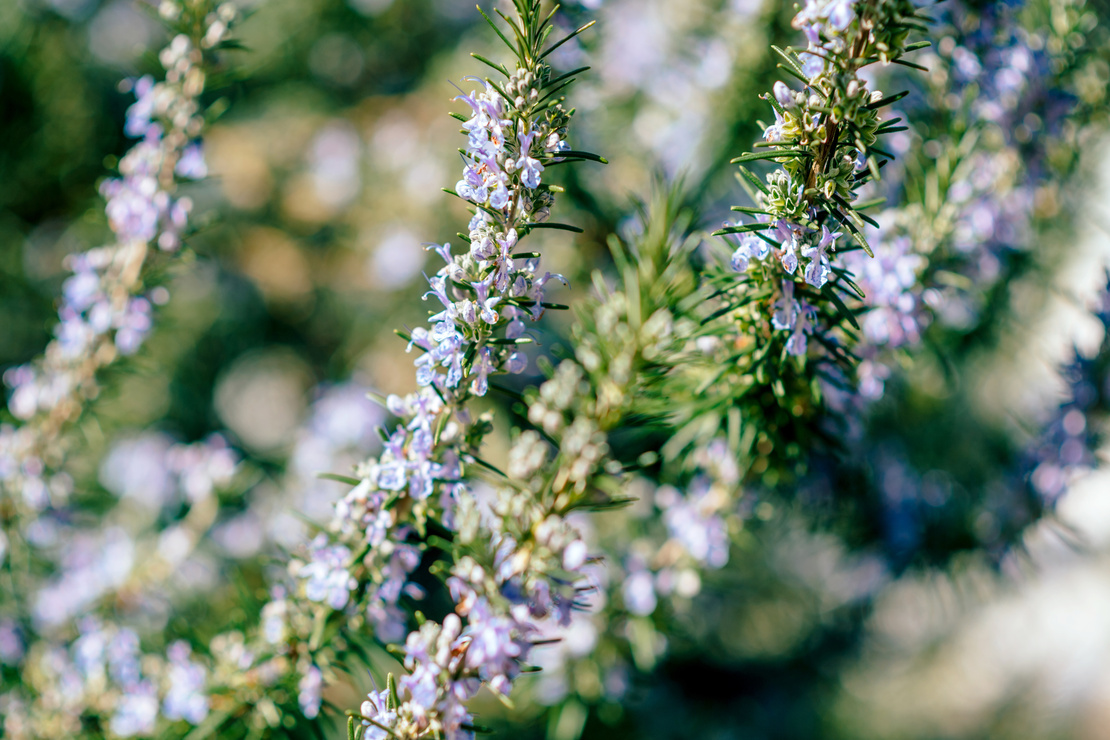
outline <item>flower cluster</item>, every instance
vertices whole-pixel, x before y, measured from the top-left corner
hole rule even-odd
[[[484,90],[458,96],[472,111],[462,125],[468,139],[463,177],[456,186],[456,193],[476,207],[466,239],[470,247],[466,253],[452,256],[450,244],[435,247],[446,263],[429,281],[431,289],[424,298],[434,297],[443,309],[431,316],[432,329],[415,328],[410,344],[424,351],[416,360],[418,384],[456,390],[469,379],[469,392],[482,397],[487,392],[489,375],[499,372],[521,373],[526,367],[526,357],[515,348],[526,332],[524,317],[537,320],[543,315],[546,284],[554,278],[566,284],[564,277],[550,273],[538,274],[538,254],[514,252],[520,237],[548,220],[554,192],[542,184],[543,163],[562,162],[570,151],[565,139],[569,116],[560,103],[541,105],[550,95],[541,98],[550,72],[544,67],[535,69],[519,68],[504,85],[508,99],[490,82],[484,82]],[[491,344],[484,341],[498,329],[504,329],[505,344]]]
[[[804,31],[809,45],[805,52],[783,52],[787,71],[803,83],[800,92],[780,80],[767,98],[775,113],[775,122],[766,128],[762,152],[739,157],[736,162],[768,161],[779,166],[762,179],[741,166],[756,207],[736,207],[754,218],[754,223],[727,224],[718,234],[740,234],[731,262],[732,270],[746,276],[745,282],[771,287],[765,298],[756,302],[752,322],[768,321],[774,330],[788,333],[784,351],[802,358],[808,351],[807,336],[817,335],[828,341],[824,305],[833,304],[832,318],[845,315],[842,299],[832,293],[852,294],[835,262],[839,240],[849,232],[858,247],[871,254],[862,232],[868,219],[853,208],[860,188],[871,178],[878,176],[880,159],[892,156],[877,146],[879,135],[898,130],[892,121],[880,121],[878,110],[889,101],[878,91],[871,91],[860,70],[877,60],[887,64],[905,54],[907,32],[915,26],[913,4],[899,0],[809,0],[794,18],[794,27]]]
[[[1032,220],[1056,201],[1046,161],[1055,141],[1065,135],[1067,116],[1077,102],[1067,83],[1066,55],[1052,54],[1060,35],[1085,26],[1084,18],[1061,6],[1061,25],[1030,31],[1015,21],[1024,3],[1005,3],[972,10],[958,3],[945,8],[938,20],[940,43],[920,59],[929,70],[927,95],[913,95],[899,104],[907,118],[921,121],[918,133],[931,149],[914,153],[928,167],[938,151],[947,151],[951,173],[941,197],[925,198],[923,189],[915,187],[918,197],[880,213],[865,234],[876,247],[877,259],[870,262],[857,253],[845,254],[845,265],[863,292],[867,311],[860,320],[864,337],[860,346],[859,391],[866,400],[881,397],[889,372],[891,350],[914,348],[935,314],[942,325],[964,331],[978,320],[987,293],[1003,278],[1010,253],[1031,248]],[[903,200],[901,190],[912,185],[903,170],[890,168],[876,192]],[[963,149],[970,140],[993,142],[965,153]],[[952,280],[952,273],[967,279]]]
[[[739,513],[739,471],[723,440],[718,439],[693,453],[697,471],[684,491],[666,483],[654,491],[654,508],[649,517],[659,516],[664,530],[647,534],[629,545],[626,565],[629,575],[621,587],[622,600],[629,613],[645,617],[654,612],[661,598],[674,594],[687,598],[694,596],[700,589],[699,571],[720,569],[728,563],[730,546],[729,519]]]
[[[305,588],[307,599],[316,602],[325,602],[333,609],[342,609],[347,605],[351,590],[357,587],[357,581],[352,578],[348,570],[351,554],[348,548],[341,545],[329,546],[327,536],[321,534],[312,543],[313,547],[310,561],[300,569],[297,575],[306,580]]]
[[[147,571],[157,571],[155,563],[181,565],[197,543],[199,523],[188,520],[189,515],[206,520],[215,492],[229,487],[239,467],[235,455],[218,436],[194,445],[172,444],[166,436],[152,434],[119,442],[109,452],[100,469],[102,483],[110,492],[155,514],[176,514],[184,503],[189,506],[186,519],[177,521],[162,535],[166,546],[144,562],[138,556],[137,535],[120,524],[124,516],[97,529],[78,527],[60,517],[42,517],[25,534],[39,557],[51,559],[53,575],[34,588],[26,603],[35,628],[52,630],[83,614],[109,594],[119,591],[127,583],[134,589],[142,583]]]
[[[319,535],[304,558],[293,563],[294,591],[280,594],[265,608],[267,641],[279,644],[302,633],[297,624],[370,623],[379,640],[404,643],[405,665],[410,672],[388,691],[371,694],[362,711],[364,737],[469,737],[473,728],[465,703],[483,682],[505,697],[526,663],[537,621],[552,617],[565,622],[580,590],[580,570],[587,560],[586,546],[551,506],[528,490],[510,487],[485,497],[474,478],[479,470],[493,470],[477,454],[492,425],[487,415],[476,416],[466,407],[471,398],[489,392],[491,375],[525,370],[526,320],[537,321],[548,307],[545,292],[551,279],[566,282],[561,276],[539,272],[539,253],[520,251],[520,241],[537,228],[575,229],[547,222],[557,189],[547,181],[546,170],[552,164],[601,158],[568,148],[565,135],[570,116],[557,96],[570,77],[555,77],[543,59],[547,23],[534,0],[517,1],[520,42],[516,72],[494,65],[508,79],[478,81],[482,89],[458,97],[470,108],[469,116],[458,116],[468,141],[463,177],[455,191],[474,208],[464,253],[452,253],[450,245],[434,246],[445,263],[430,279],[425,299],[436,302],[429,328],[417,327],[404,336],[417,351],[417,392],[380,399],[397,421],[390,432],[384,432],[381,453],[356,467],[356,484],[337,504],[331,535]],[[424,591],[409,580],[421,562],[434,532],[442,549],[444,534],[454,537],[447,584],[456,608],[440,622],[428,620],[407,636],[407,600],[421,600]],[[317,713],[329,654],[314,632],[305,659],[298,661],[300,705],[306,717]],[[597,444],[589,433],[577,446]],[[494,532],[493,541],[478,532]]]
[[[154,510],[183,501],[193,506],[230,485],[239,467],[238,455],[221,435],[213,434],[203,441],[191,444],[175,443],[167,435],[149,432],[133,438],[125,438],[114,443],[101,463],[100,479],[105,488],[120,498],[133,499]]]
[[[113,244],[68,257],[67,266],[73,274],[65,281],[55,336],[39,361],[6,371],[4,381],[12,390],[7,408],[24,425],[0,428],[0,480],[4,493],[25,510],[35,513],[53,502],[41,492],[63,485],[48,471],[58,463],[58,439],[65,425],[79,415],[86,400],[96,395],[96,372],[119,356],[136,353],[151,329],[153,305],[166,302],[169,293],[160,286],[144,292],[142,269],[152,243],[168,252],[178,248],[193,204],[187,196],[176,197],[178,181],[201,178],[207,173],[199,141],[205,122],[200,102],[210,61],[204,54],[225,40],[238,13],[232,3],[182,3],[171,0],[162,3],[159,10],[170,25],[191,31],[177,34],[159,56],[166,71],[165,80],[156,82],[149,76],[125,82],[122,89],[133,92],[138,100],[128,109],[125,132],[141,140],[119,161],[119,178],[109,178],[101,187],[108,223],[116,238]]]
[[[1030,484],[1036,493],[1050,503],[1054,503],[1067,491],[1074,480],[1097,466],[1096,452],[1104,434],[1103,428],[1110,392],[1106,381],[1110,360],[1110,341],[1104,338],[1094,356],[1085,357],[1077,352],[1074,360],[1062,369],[1061,375],[1067,386],[1066,398],[1042,425],[1040,435],[1028,449],[1026,463]],[[1101,291],[1098,304],[1093,313],[1105,329],[1110,326],[1110,288]]]
[[[30,738],[82,733],[82,717],[92,706],[105,715],[108,727],[113,735],[121,737],[150,736],[156,731],[160,717],[168,723],[183,722],[196,726],[203,722],[209,714],[209,702],[205,692],[208,674],[204,666],[192,660],[190,648],[181,641],[170,645],[165,656],[142,652],[137,634],[130,629],[113,627],[88,618],[80,625],[79,635],[68,647],[39,641],[27,657],[25,675],[38,700],[28,705],[15,694],[4,696],[5,715],[3,728],[7,737]]]
[[[993,487],[962,500],[946,489],[960,479],[947,468],[917,470],[905,451],[874,446],[875,427],[882,428],[883,411],[871,415],[867,405],[882,396],[896,368],[908,371],[900,377],[904,394],[920,376],[915,374],[940,347],[948,363],[952,345],[966,352],[978,334],[1000,319],[990,307],[1029,263],[1044,271],[1065,253],[1052,254],[1054,239],[1045,239],[1037,221],[1060,224],[1059,167],[1072,167],[1069,128],[1085,118],[1083,88],[1074,82],[1090,39],[1077,31],[1094,23],[1078,3],[1055,2],[1058,24],[1034,24],[1020,16],[1044,9],[1033,3],[1010,3],[973,7],[960,3],[943,6],[936,23],[937,44],[919,60],[928,68],[924,89],[897,103],[903,115],[914,122],[914,132],[896,136],[891,147],[901,156],[865,196],[884,196],[900,203],[880,213],[866,235],[878,255],[872,261],[857,253],[846,255],[845,265],[866,295],[864,312],[858,316],[862,337],[856,346],[858,387],[824,388],[847,421],[837,432],[852,445],[848,468],[868,459],[875,500],[881,504],[887,554],[897,561],[928,549],[934,533],[942,529],[951,537],[951,523],[962,516],[971,522],[979,514],[992,525],[970,533],[982,545],[999,549],[1041,509],[1052,505],[1092,466],[1100,439],[1098,358],[1079,358],[1061,372],[1069,398],[1038,424],[1031,443]],[[902,393],[888,399],[884,409],[906,407]],[[825,482],[814,480],[809,487],[827,491]],[[1065,125],[1061,111],[1071,111],[1071,121]],[[914,420],[900,416],[900,423],[915,426]],[[941,527],[937,511],[949,517]],[[958,516],[946,513],[967,506]]]
[[[888,368],[878,357],[879,353],[916,346],[929,319],[920,278],[929,261],[915,250],[912,239],[904,234],[898,235],[890,213],[882,213],[879,218],[880,227],[868,231],[869,242],[878,245],[875,258],[870,258],[860,252],[845,254],[844,265],[865,295],[866,312],[859,320],[863,336],[857,351],[861,359],[857,371],[859,395],[866,399],[877,399],[883,395],[885,378],[890,374]]]

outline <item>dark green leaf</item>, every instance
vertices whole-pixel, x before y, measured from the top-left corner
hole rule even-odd
[[[558,77],[544,83],[544,87],[549,87],[558,84],[564,80],[575,76],[590,69],[588,66],[584,66],[566,73]]]
[[[786,150],[775,150],[764,152],[758,152],[745,154],[730,160],[730,164],[734,164],[743,162],[765,160],[773,160],[780,157],[805,157],[811,154],[808,150],[794,149]]]
[[[584,233],[584,230],[576,226],[558,223],[543,222],[545,223],[529,223],[524,225],[525,228],[530,229],[550,229],[567,231],[575,233]]]
[[[520,57],[520,52],[509,40],[498,27],[494,21],[482,10],[480,6],[476,6],[479,12],[497,34],[512,51]]]
[[[354,487],[362,483],[361,479],[339,474],[331,473],[318,473],[316,477],[320,479],[335,481],[348,484]]]
[[[772,228],[772,224],[766,223],[755,223],[753,224],[743,224],[735,226],[726,227],[712,233],[713,236],[719,236],[731,234],[745,233],[766,230]]]
[[[895,64],[908,67],[920,71],[927,72],[930,70],[926,67],[912,62],[910,62],[903,59],[898,58],[890,60]]]
[[[608,164],[608,160],[601,156],[593,153],[576,150],[564,150],[553,155],[562,158],[574,158],[598,162],[604,164]]]
[[[508,70],[501,64],[496,63],[477,53],[471,53],[472,57],[498,71],[505,75],[507,77],[511,76]]]
[[[739,168],[740,174],[744,178],[740,181],[748,180],[747,181],[765,195],[768,193],[766,186],[761,179],[756,176],[749,170],[745,167],[741,165]],[[755,199],[753,193],[753,201]]]
[[[902,99],[908,95],[910,91],[905,91],[889,96],[864,106],[862,107],[866,110],[874,110],[889,105]]]
[[[855,328],[859,330],[860,328],[853,314],[827,282],[822,290],[822,294],[828,298],[837,309],[838,313],[845,319]]]

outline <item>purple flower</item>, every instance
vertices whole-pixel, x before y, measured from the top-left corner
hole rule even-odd
[[[528,365],[528,359],[526,354],[515,350],[507,359],[503,368],[510,374],[519,374],[524,372]]]
[[[477,203],[485,203],[489,198],[489,192],[482,177],[473,165],[469,165],[464,168],[464,176],[456,185],[456,192],[461,196]]]
[[[198,141],[187,145],[182,152],[175,167],[175,172],[178,176],[194,180],[204,179],[207,175],[208,169],[204,156],[202,144]]]
[[[298,703],[305,718],[312,720],[318,715],[322,700],[322,672],[313,664],[298,683]]]
[[[640,616],[647,616],[654,612],[657,605],[657,599],[651,572],[643,568],[629,574],[625,579],[622,586],[622,594],[625,607],[630,613]]]
[[[821,56],[807,52],[803,52],[799,54],[799,59],[802,63],[802,70],[804,75],[812,80],[823,72],[824,68],[824,60]]]
[[[167,651],[170,664],[169,671],[170,688],[163,702],[163,714],[169,719],[174,720],[183,719],[190,724],[198,725],[207,717],[209,710],[208,699],[205,693],[206,676],[203,666],[189,660],[190,648],[185,642],[179,641],[172,644]]]
[[[377,480],[378,484],[383,490],[394,491],[399,491],[404,489],[407,484],[407,467],[403,461],[401,462],[393,462],[378,465],[377,470],[378,476]]]
[[[773,86],[773,93],[778,103],[785,109],[791,109],[796,105],[794,92],[782,81],[776,81]]]
[[[544,276],[536,280],[533,287],[533,298],[534,302],[531,311],[533,320],[538,320],[542,315],[544,311],[542,304],[545,297],[545,286],[548,281],[555,278],[565,286],[569,285],[566,278],[560,274],[547,272]]]
[[[820,290],[827,281],[832,271],[831,265],[825,250],[835,244],[835,240],[841,236],[841,232],[830,232],[827,226],[822,226],[822,234],[817,246],[807,246],[802,249],[802,254],[810,260],[805,270],[804,276],[807,283]]]
[[[740,238],[739,245],[732,255],[730,263],[733,270],[737,272],[746,272],[750,265],[750,260],[754,258],[759,259],[766,257],[769,252],[769,246],[757,236],[751,233],[745,233]]]
[[[137,735],[149,735],[153,733],[158,713],[159,703],[154,686],[145,681],[140,684],[132,687],[120,699],[110,721],[111,731],[120,737],[129,737]]]
[[[483,321],[491,325],[497,324],[499,318],[498,313],[492,309],[500,302],[501,298],[497,296],[490,297],[489,294],[493,279],[492,274],[483,281],[470,283],[476,292],[476,301],[480,308],[480,315]]]
[[[155,85],[153,77],[148,74],[132,82],[136,101],[127,110],[124,130],[126,135],[135,138],[144,137],[150,127],[155,105]]]
[[[103,297],[100,275],[89,265],[87,260],[75,260],[74,275],[66,280],[63,284],[63,296],[64,304],[78,312],[83,312]]]
[[[526,187],[533,189],[539,186],[544,166],[530,156],[530,151],[536,132],[534,128],[526,133],[522,132],[518,137],[521,148],[521,155],[515,164],[521,172],[521,181]]]
[[[685,495],[670,487],[663,487],[656,493],[656,502],[663,511],[663,520],[672,539],[681,544],[693,558],[713,568],[721,568],[727,563],[729,555],[729,540],[727,526],[718,509],[718,499],[714,494],[709,479],[700,475],[691,484]]]
[[[490,207],[496,210],[504,210],[510,205],[510,198],[509,193],[503,182],[499,182],[491,195],[489,202]]]
[[[113,322],[117,329],[115,337],[115,344],[123,355],[132,355],[139,349],[152,328],[151,305],[145,298],[131,298],[124,312],[116,316]]]
[[[466,665],[479,671],[483,679],[487,681],[492,690],[503,695],[508,695],[512,680],[520,673],[520,661],[526,657],[529,645],[524,641],[522,631],[531,631],[527,627],[508,617],[495,616],[484,597],[475,602],[468,615],[469,625],[466,632],[470,637],[470,643],[466,653]]]
[[[479,352],[472,369],[473,377],[471,389],[477,396],[484,396],[488,390],[488,375],[497,371],[497,365],[493,362],[491,352],[488,347],[483,347]]]
[[[165,208],[163,193],[157,189],[156,181],[148,177],[129,177],[122,179],[109,179],[102,187],[102,192],[107,199],[106,212],[112,229],[122,241],[138,240],[146,242],[152,241],[157,233],[158,224]]]
[[[363,719],[362,724],[365,729],[362,736],[364,740],[389,740],[393,735],[388,731],[396,725],[397,719],[397,711],[389,709],[390,701],[389,690],[385,689],[379,692],[372,692],[368,694],[368,700],[363,702],[360,709],[360,715],[374,721],[372,722]]]
[[[854,0],[832,0],[827,11],[827,16],[830,26],[834,29],[840,32],[846,31],[855,17],[854,4]]]
[[[785,135],[784,130],[785,120],[780,112],[776,109],[775,114],[775,123],[765,129],[764,134],[764,139],[769,142],[779,142],[783,141]]]
[[[795,288],[792,280],[784,280],[782,284],[782,293],[774,305],[775,310],[772,316],[772,324],[775,329],[782,330],[790,330],[794,325],[796,316],[798,312],[798,303],[793,297]]]
[[[325,602],[332,608],[338,610],[346,606],[352,590],[357,587],[357,581],[348,573],[347,562],[351,556],[350,550],[343,545],[327,546],[327,535],[319,534],[312,543],[311,560],[300,570],[299,577],[306,580],[305,591],[307,598],[316,602]]]
[[[800,302],[800,307],[798,311],[793,331],[786,344],[787,352],[795,356],[805,356],[807,349],[807,336],[811,320],[816,316],[816,309],[804,302]]]
[[[780,256],[781,263],[785,271],[789,274],[793,274],[796,270],[798,266],[798,258],[797,251],[798,242],[796,236],[791,235],[788,241],[782,244],[782,252]]]
[[[509,323],[506,328],[506,338],[511,339],[517,339],[524,335],[526,331],[526,324],[522,321],[523,317],[527,315],[523,310],[515,306],[507,306],[501,311],[502,315],[510,319]]]

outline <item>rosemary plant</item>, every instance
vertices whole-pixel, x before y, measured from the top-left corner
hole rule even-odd
[[[863,232],[876,222],[863,212],[877,203],[860,202],[859,192],[895,156],[880,145],[882,137],[905,129],[899,118],[882,119],[881,111],[907,94],[886,95],[871,88],[862,71],[875,64],[917,67],[903,56],[930,43],[909,41],[912,34],[926,31],[925,16],[910,2],[808,2],[793,19],[794,26],[807,34],[807,49],[775,49],[784,61],[779,65],[800,89],[779,81],[765,98],[776,116],[754,153],[739,156],[740,178],[754,205],[733,207],[748,218],[715,232],[734,240],[730,271],[709,276],[720,306],[707,320],[707,336],[717,336],[721,344],[714,357],[722,369],[707,386],[718,408],[738,407],[744,416],[766,420],[758,445],[795,460],[816,441],[811,424],[823,402],[817,379],[841,384],[851,375],[858,322],[849,304],[864,296],[838,256],[857,250],[874,255]],[[747,167],[754,162],[769,162],[774,168],[761,179]],[[811,358],[810,339],[817,344]]]
[[[483,683],[507,699],[514,678],[525,668],[538,619],[565,618],[576,599],[580,569],[588,562],[585,546],[548,501],[512,487],[491,504],[492,518],[480,523],[474,480],[503,477],[479,456],[482,441],[492,428],[490,417],[469,410],[470,399],[488,393],[491,375],[523,371],[527,360],[519,348],[530,342],[526,321],[537,321],[548,307],[546,284],[562,276],[538,272],[540,254],[520,250],[520,241],[537,229],[578,230],[547,220],[558,189],[544,172],[558,164],[603,158],[572,149],[565,140],[572,111],[564,108],[561,93],[582,69],[556,76],[546,61],[552,52],[592,24],[551,43],[553,9],[542,14],[540,0],[515,0],[516,16],[501,15],[509,34],[487,16],[491,26],[514,53],[513,69],[475,54],[505,79],[474,79],[482,88],[456,98],[468,106],[470,115],[457,115],[467,136],[463,177],[452,192],[474,208],[468,231],[458,235],[469,247],[455,255],[447,244],[435,247],[446,263],[431,279],[426,298],[438,302],[430,330],[419,327],[401,335],[418,351],[416,380],[422,389],[405,397],[391,396],[382,402],[402,422],[386,437],[382,455],[361,465],[351,490],[339,504],[333,531],[338,543],[322,536],[314,543],[310,558],[292,569],[305,589],[268,605],[266,614],[290,626],[264,630],[298,662],[300,702],[306,716],[314,717],[320,702],[321,666],[329,670],[339,634],[353,645],[370,638],[357,632],[369,625],[381,642],[405,641],[401,653],[409,673],[363,703],[358,730],[365,737],[466,737],[475,729],[465,703]],[[455,609],[438,622],[419,614],[420,628],[405,637],[407,618],[402,606],[422,597],[422,589],[406,583],[426,552],[440,554],[435,569],[447,578]],[[289,641],[306,618],[312,633]]]
[[[136,353],[151,330],[154,306],[169,299],[166,288],[146,286],[144,269],[153,250],[172,254],[180,249],[194,204],[189,196],[177,196],[179,183],[207,176],[201,141],[207,123],[226,107],[226,100],[205,109],[202,101],[209,79],[218,71],[220,49],[235,48],[229,34],[239,12],[231,2],[181,2],[167,0],[158,7],[159,14],[172,33],[172,41],[158,55],[166,77],[158,82],[151,75],[123,81],[120,89],[134,94],[137,101],[128,109],[125,134],[140,141],[118,162],[119,177],[108,178],[101,186],[107,220],[116,240],[111,244],[68,257],[67,266],[73,275],[65,281],[55,334],[39,360],[7,370],[3,378],[12,391],[7,407],[20,426],[0,425],[0,489],[3,519],[16,529],[26,525],[45,508],[64,506],[73,482],[62,466],[66,447],[64,434],[98,393],[97,373],[120,357]]]

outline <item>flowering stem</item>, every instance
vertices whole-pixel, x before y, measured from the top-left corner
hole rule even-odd
[[[232,2],[185,2],[165,1],[159,8],[165,23],[177,33],[158,57],[167,73],[160,83],[148,76],[122,84],[138,98],[128,111],[125,133],[141,140],[120,161],[118,178],[111,178],[101,186],[109,225],[116,237],[116,243],[66,258],[73,275],[66,281],[55,336],[37,361],[6,371],[4,380],[13,390],[8,403],[9,412],[24,423],[20,426],[0,425],[0,494],[4,500],[3,517],[27,523],[46,507],[61,507],[69,493],[69,477],[58,474],[64,454],[64,434],[98,393],[97,374],[120,357],[137,352],[152,328],[153,305],[169,297],[164,289],[143,294],[143,270],[154,243],[164,253],[178,250],[193,206],[190,197],[175,197],[179,180],[197,180],[207,175],[200,142],[207,118],[199,103],[209,74],[217,62],[215,51],[224,45],[238,13]]]

